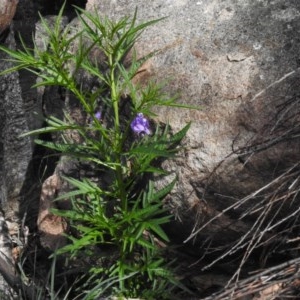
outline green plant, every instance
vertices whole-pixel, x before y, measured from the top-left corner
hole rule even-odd
[[[62,14],[62,9],[52,29],[42,18],[43,25],[48,35],[48,50],[28,49],[23,42],[24,50],[13,50],[0,46],[1,50],[9,54],[14,65],[11,69],[5,70],[2,74],[22,69],[26,69],[41,78],[35,86],[58,86],[63,88],[80,102],[82,109],[89,117],[88,124],[77,124],[67,112],[63,121],[51,116],[47,118],[47,127],[27,133],[34,134],[60,132],[60,141],[51,142],[37,139],[37,143],[80,161],[88,162],[98,174],[107,178],[106,182],[96,183],[87,178],[81,179],[63,177],[75,188],[57,199],[70,199],[73,208],[69,210],[54,210],[55,214],[65,217],[76,231],[76,235],[69,235],[70,244],[58,250],[58,254],[69,253],[71,260],[102,253],[93,266],[89,266],[89,279],[91,290],[85,294],[85,299],[92,299],[106,292],[125,297],[133,297],[144,296],[148,299],[167,298],[172,288],[177,284],[171,266],[163,258],[160,245],[169,241],[162,226],[170,221],[170,216],[164,208],[162,200],[174,187],[176,179],[161,189],[156,189],[150,175],[156,174],[163,176],[168,174],[159,165],[159,160],[174,157],[179,149],[179,145],[189,129],[190,123],[177,133],[173,134],[169,125],[150,125],[149,117],[155,118],[152,108],[157,105],[164,106],[186,107],[176,103],[174,98],[166,98],[159,86],[152,83],[143,88],[131,81],[146,58],[137,59],[132,46],[145,28],[159,21],[155,20],[136,25],[136,11],[132,19],[124,18],[116,22],[78,9],[82,28],[77,34],[70,34],[70,28],[62,29],[60,25]],[[77,80],[77,76],[83,71],[98,79],[99,86],[92,90],[86,90]],[[101,50],[102,61],[91,60],[91,52],[95,49]],[[132,58],[130,65],[125,67],[123,62],[130,50]],[[69,135],[69,131],[76,132],[81,142],[75,142]],[[126,107],[127,113],[121,113],[121,105]],[[71,50],[77,42],[79,46],[76,51]]]

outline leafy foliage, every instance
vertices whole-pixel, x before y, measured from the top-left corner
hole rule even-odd
[[[0,46],[1,50],[9,54],[15,66],[10,69],[3,71],[2,74],[22,69],[26,69],[41,78],[35,86],[60,86],[76,97],[90,120],[89,124],[79,125],[66,113],[64,121],[51,116],[47,118],[47,127],[25,134],[60,133],[60,141],[53,142],[36,139],[36,143],[78,160],[90,162],[95,169],[101,170],[102,174],[109,174],[110,182],[103,185],[97,184],[90,179],[63,178],[74,188],[56,200],[69,199],[73,205],[71,210],[54,210],[55,214],[66,218],[76,234],[69,234],[70,243],[57,251],[57,254],[69,254],[71,260],[86,255],[91,257],[100,249],[102,264],[98,261],[89,269],[91,282],[90,291],[86,293],[85,299],[94,299],[108,291],[119,296],[130,297],[144,296],[148,299],[162,299],[167,297],[176,283],[170,266],[163,258],[161,249],[169,240],[162,226],[170,221],[170,217],[163,206],[163,199],[174,187],[176,179],[158,191],[153,181],[148,179],[151,174],[167,174],[159,167],[158,160],[174,157],[179,149],[179,145],[189,129],[190,123],[177,133],[172,133],[169,125],[153,128],[152,133],[140,137],[131,132],[130,124],[138,113],[154,117],[152,107],[156,105],[185,107],[176,103],[174,99],[165,99],[158,86],[151,83],[145,87],[133,84],[132,79],[145,59],[151,56],[138,60],[132,48],[137,39],[145,28],[160,20],[156,20],[136,25],[136,11],[132,19],[127,17],[115,22],[103,17],[78,9],[82,29],[74,34],[70,34],[70,28],[61,29],[62,10],[55,23],[54,28],[50,28],[46,21],[42,19],[49,44],[48,50],[29,49],[24,45],[23,51],[10,49]],[[83,71],[95,77],[100,82],[97,89],[87,90],[77,82],[77,75]],[[104,58],[100,61],[90,60],[91,53],[95,48],[101,51]],[[121,115],[121,103],[125,98],[130,99],[127,104],[130,109],[129,115]],[[100,114],[95,115],[96,109],[99,105],[106,110],[107,119],[100,119]],[[132,50],[132,60],[129,66],[124,66],[123,62],[128,52]],[[77,143],[67,134],[71,131],[76,132],[83,142]],[[109,247],[109,252],[101,251],[104,247]],[[75,52],[73,48],[76,43],[80,44]]]

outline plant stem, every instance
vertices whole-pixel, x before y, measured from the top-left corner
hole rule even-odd
[[[111,96],[114,112],[114,120],[115,128],[117,135],[117,139],[119,140],[120,127],[119,116],[118,97],[116,84],[115,79],[115,65],[113,61],[112,55],[109,55],[109,59],[110,75],[110,82]]]
[[[120,124],[119,115],[119,95],[117,91],[117,88],[115,76],[115,71],[116,65],[113,59],[112,55],[109,55],[108,60],[109,60],[110,76],[110,82],[111,98],[113,106],[114,114],[114,122],[115,142],[114,140],[115,146],[115,152],[116,156],[115,160],[117,164],[116,171],[116,176],[119,194],[119,196],[121,203],[121,207],[124,212],[126,212],[128,208],[125,188],[123,175],[122,168],[122,161],[121,157],[122,149],[122,142],[123,140],[121,136]]]

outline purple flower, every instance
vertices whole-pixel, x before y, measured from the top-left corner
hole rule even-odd
[[[94,118],[98,120],[100,122],[101,122],[102,112],[100,111],[96,111],[94,114]],[[95,122],[93,118],[92,117],[91,115],[88,120],[89,126],[94,126],[95,124]]]
[[[94,116],[96,116],[94,117],[100,121],[101,119],[101,112],[99,111],[97,111]]]
[[[144,117],[143,113],[138,113],[131,123],[131,128],[133,131],[135,133],[139,135],[148,135],[151,133],[148,119]]]

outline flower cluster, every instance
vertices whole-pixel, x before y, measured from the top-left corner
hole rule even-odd
[[[135,134],[143,136],[144,134],[148,135],[151,133],[150,129],[150,125],[148,119],[144,117],[143,113],[138,113],[131,123],[131,128]]]

